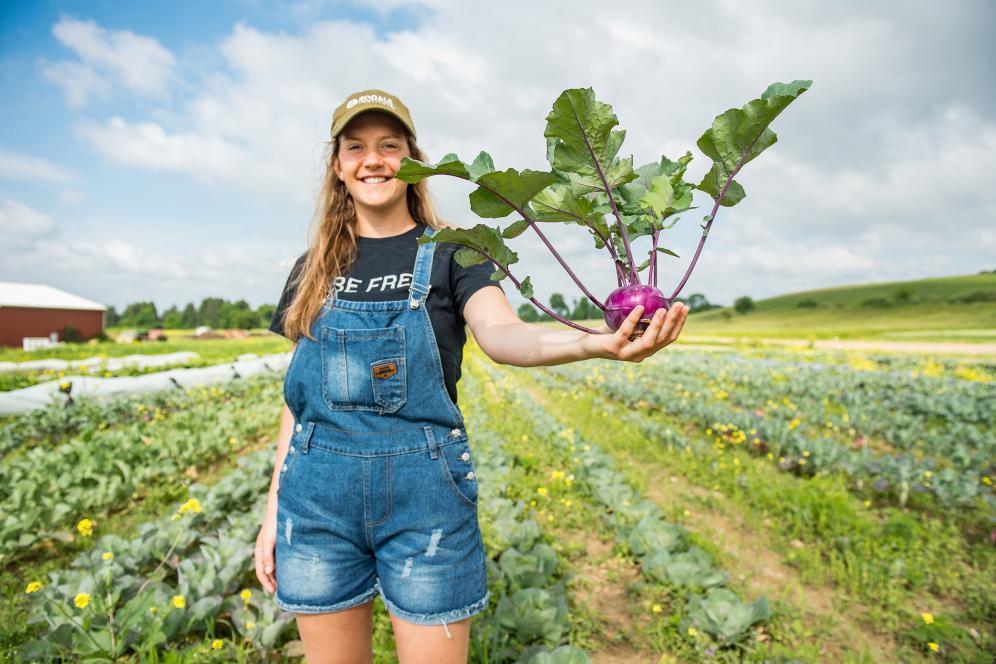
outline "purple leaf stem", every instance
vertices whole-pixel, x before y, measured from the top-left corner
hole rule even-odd
[[[523,209],[518,207],[498,192],[491,188],[479,182],[474,183],[489,191],[519,213],[522,217],[536,233],[573,280],[586,296],[599,308],[604,311],[605,306],[580,280],[548,240],[539,228],[537,222],[527,215]]]
[[[651,262],[648,277],[648,281],[652,286],[656,288],[658,279],[657,268],[657,246],[660,230],[655,228],[652,239]]]
[[[626,250],[631,284],[640,284],[639,278],[628,237],[626,233],[625,228],[603,169],[589,141],[583,125],[572,105],[572,111],[574,114],[578,125],[581,129],[581,134],[590,153],[603,184],[605,190],[608,195],[613,212],[616,218],[620,233]]]
[[[546,314],[559,321],[573,328],[592,334],[602,334],[604,333],[586,327],[564,318],[544,305],[534,297],[530,297],[529,300]],[[496,268],[502,271],[513,283],[518,289],[521,283],[512,275],[508,269],[496,261],[485,252],[475,248],[475,250],[485,256],[492,264]]]
[[[734,169],[728,176],[728,180],[720,192],[709,215],[709,219],[703,232],[694,255],[682,279],[668,300],[673,302],[686,283],[696,263],[715,217],[728,188],[743,165],[753,146],[760,136],[760,133],[749,146]]]

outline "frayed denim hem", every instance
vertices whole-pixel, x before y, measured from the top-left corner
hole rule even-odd
[[[375,586],[355,597],[332,605],[321,606],[285,603],[276,597],[277,606],[282,610],[302,614],[311,614],[330,613],[345,610],[361,604],[371,599],[376,597],[380,589],[379,584],[375,584]]]
[[[401,609],[385,597],[381,590],[381,596],[389,612],[410,623],[421,625],[444,625],[462,620],[481,612],[487,608],[491,596],[488,590],[480,600],[468,606],[458,609],[432,614],[426,614],[412,613]]]

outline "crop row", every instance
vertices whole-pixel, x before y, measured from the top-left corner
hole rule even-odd
[[[242,647],[270,650],[293,630],[293,616],[279,611],[271,597],[248,587],[255,584],[253,569],[253,545],[265,507],[268,486],[273,466],[273,450],[262,450],[239,459],[239,466],[209,488],[197,484],[190,487],[191,498],[178,507],[174,514],[139,526],[139,535],[130,540],[111,534],[98,538],[93,547],[78,556],[67,569],[50,572],[48,579],[29,582],[27,589],[33,600],[33,622],[45,623],[43,637],[24,646],[23,654],[28,658],[67,655],[113,659],[133,651],[144,661],[154,661],[156,652],[181,637],[204,633],[213,639],[222,628],[228,638],[214,644],[217,648]],[[87,519],[78,527],[83,537],[95,527]]]
[[[124,395],[112,398],[100,397],[86,397],[74,400],[71,404],[54,403],[46,408],[6,418],[0,428],[0,456],[45,442],[47,446],[56,445],[71,437],[86,441],[112,427],[140,422],[146,422],[207,402],[217,404],[238,400],[258,388],[258,382],[230,381],[223,384],[184,389],[173,389],[134,395]]]
[[[66,539],[73,516],[82,513],[98,513],[130,498],[137,498],[149,484],[185,479],[185,473],[192,473],[271,428],[276,416],[271,404],[279,403],[281,383],[268,376],[247,381],[252,385],[239,399],[218,404],[211,400],[198,401],[167,418],[160,413],[150,419],[99,432],[87,439],[72,438],[56,447],[35,446],[0,466],[0,552],[6,557],[51,537]]]
[[[930,407],[934,424],[929,426],[922,415],[925,410],[919,396],[905,400],[890,393],[886,377],[865,372],[809,371],[796,375],[784,369],[769,371],[737,359],[709,357],[715,380],[708,379],[704,357],[680,353],[658,363],[648,363],[642,372],[598,366],[586,372],[568,366],[551,368],[542,379],[551,382],[550,374],[561,379],[549,384],[559,386],[583,384],[632,408],[646,408],[699,425],[717,448],[740,446],[767,457],[782,467],[805,477],[827,469],[850,475],[858,489],[892,496],[904,505],[912,492],[932,496],[943,505],[996,505],[993,487],[996,452],[993,429],[985,423],[994,418],[983,402],[992,391],[992,385],[967,381],[945,381],[945,385],[920,385],[916,390],[906,385],[893,385],[892,390],[918,394],[933,387],[941,404]],[[866,439],[881,429],[882,420],[895,424],[885,437],[896,448],[874,449]],[[875,398],[865,402],[843,394],[872,384]],[[918,425],[924,438],[904,447],[894,441],[908,438]],[[729,378],[736,371],[740,380]],[[960,412],[966,422],[957,422]]]
[[[509,490],[514,477],[511,463],[484,409],[475,404],[465,408],[471,427],[468,431],[473,443],[475,473],[479,480],[479,511],[483,518],[488,559],[489,590],[499,599],[476,622],[472,634],[474,654],[479,661],[497,664],[520,661],[535,664],[558,662],[581,664],[590,661],[582,649],[561,645],[569,630],[567,590],[556,552],[543,538],[542,530],[536,520],[530,517],[524,501],[510,499]],[[464,392],[479,394],[478,382],[472,374],[464,373]]]
[[[571,428],[565,428],[559,420],[526,395],[513,389],[497,370],[484,367],[500,391],[502,401],[527,420],[549,454],[567,457],[576,480],[587,497],[602,508],[602,519],[623,549],[638,565],[647,581],[663,584],[672,598],[678,627],[683,638],[702,651],[744,648],[754,640],[756,626],[770,617],[766,599],[762,597],[752,602],[744,602],[726,587],[730,575],[716,567],[709,554],[701,548],[690,545],[686,530],[681,526],[667,521],[658,506],[640,495],[615,468],[614,460],[597,443],[584,439]]]

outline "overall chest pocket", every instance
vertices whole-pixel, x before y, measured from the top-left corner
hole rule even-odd
[[[384,413],[393,413],[402,407],[407,400],[406,344],[404,328],[400,326],[364,329],[343,329],[323,326],[321,338],[323,393],[326,405],[333,410],[369,410]]]

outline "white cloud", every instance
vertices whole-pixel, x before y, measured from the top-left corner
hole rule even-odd
[[[82,21],[65,16],[53,26],[52,33],[62,45],[74,51],[78,57],[78,61],[62,60],[44,68],[44,75],[62,88],[69,104],[74,107],[84,106],[92,97],[106,98],[115,84],[129,91],[143,96],[164,97],[173,78],[176,60],[171,52],[154,39],[127,31],[106,30],[92,21]]]
[[[269,32],[239,23],[217,46],[224,67],[184,77],[204,81],[200,91],[149,118],[112,118],[80,125],[79,134],[97,152],[119,163],[181,174],[211,185],[234,185],[250,196],[266,194],[297,210],[309,208],[322,167],[320,158],[332,111],[349,92],[375,86],[398,94],[412,110],[422,146],[433,159],[452,151],[467,159],[487,148],[499,167],[544,168],[544,119],[558,93],[567,87],[592,86],[600,98],[612,103],[628,136],[622,153],[635,155],[638,164],[690,150],[696,155],[688,179],[697,180],[709,166],[694,144],[716,114],[757,97],[770,82],[812,77],[814,86],[773,123],[780,140],[740,175],[749,198],[721,214],[687,289],[733,297],[741,287],[755,296],[804,287],[973,269],[979,253],[992,246],[996,192],[985,181],[996,165],[996,122],[989,106],[977,103],[981,68],[989,67],[964,34],[979,19],[966,9],[910,2],[900,17],[869,2],[842,12],[829,6],[720,2],[692,5],[647,2],[628,3],[625,15],[601,3],[574,2],[569,13],[555,3],[529,3],[528,12],[512,3],[432,2],[419,27],[379,37],[371,26],[345,21],[306,22],[298,34]],[[598,295],[613,287],[611,266],[579,229],[550,229],[550,235]],[[540,294],[576,291],[540,243],[526,236],[510,244],[522,255],[521,274],[531,274]],[[468,211],[468,184],[435,178],[431,185],[445,217],[465,225],[480,221]],[[667,241],[683,258],[667,260],[679,278],[697,243],[696,225],[685,221]],[[300,15],[318,16],[322,2],[297,5]],[[368,3],[383,14],[411,2]],[[232,265],[239,257],[217,253],[206,262]]]
[[[57,184],[69,184],[76,181],[76,176],[68,169],[62,166],[44,159],[20,153],[0,149],[0,179],[17,180],[31,182],[49,182]]]
[[[50,230],[54,225],[52,219],[48,216],[12,199],[0,198],[0,236],[7,236],[11,238],[26,238],[40,235]]]

